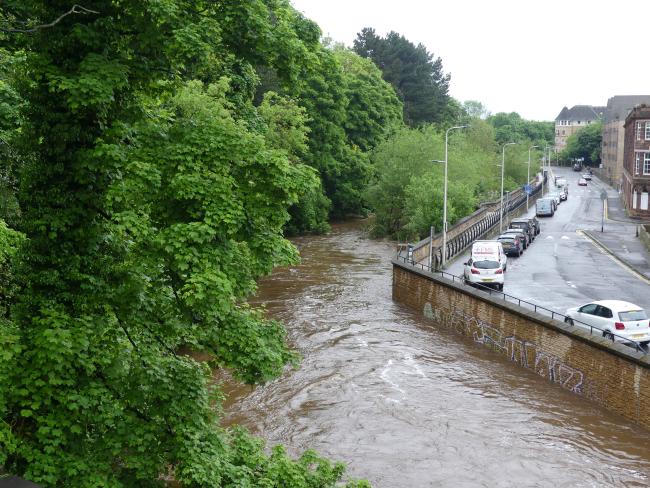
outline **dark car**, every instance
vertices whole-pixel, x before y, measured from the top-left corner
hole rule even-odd
[[[575,163],[573,166],[573,171],[574,171],[578,172],[582,170],[582,165],[579,163]]]
[[[502,233],[501,236],[513,235],[518,237],[522,242],[523,246],[523,250],[527,249],[527,248],[530,243],[530,237],[526,231],[522,229],[513,228],[509,228]]]
[[[505,234],[498,237],[497,240],[502,243],[503,249],[505,254],[509,256],[513,255],[518,257],[522,254],[524,250],[524,246],[522,240],[517,235],[509,234]]]
[[[520,229],[526,232],[528,236],[528,241],[532,242],[537,234],[534,225],[529,218],[518,218],[512,220],[510,224],[509,228],[514,229]]]

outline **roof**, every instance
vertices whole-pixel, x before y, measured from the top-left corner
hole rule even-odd
[[[589,121],[596,120],[601,117],[605,111],[606,107],[586,105],[576,105],[569,109],[565,106],[555,120],[557,121],[561,120],[576,121]]]
[[[616,311],[642,310],[642,307],[629,302],[618,300],[601,300],[592,302],[590,302],[601,305]]]
[[[615,121],[624,121],[631,110],[636,106],[642,104],[650,105],[650,95],[618,95],[620,96],[615,96],[608,99],[607,106],[605,111],[604,122],[607,123]]]

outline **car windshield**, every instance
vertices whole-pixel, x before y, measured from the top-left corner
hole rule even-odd
[[[631,321],[644,320],[648,318],[644,310],[630,310],[632,311],[619,312],[619,316],[620,320],[624,322]]]
[[[482,269],[493,269],[501,267],[498,261],[488,260],[483,260],[481,261],[474,261],[473,265],[474,265],[475,268]]]
[[[514,242],[514,237],[500,237],[497,239],[501,242],[510,243]]]

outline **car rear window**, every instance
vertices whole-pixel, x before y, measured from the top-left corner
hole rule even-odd
[[[619,312],[619,317],[621,321],[625,322],[629,321],[644,320],[648,318],[644,310],[633,310],[631,311]]]
[[[523,223],[516,223],[512,222],[510,225],[511,228],[521,229],[525,229],[527,226],[527,224]]]
[[[513,237],[500,237],[497,239],[501,242],[509,242],[511,243],[515,241],[515,238]]]
[[[501,267],[498,261],[488,260],[483,260],[481,261],[474,261],[473,265],[474,265],[475,268],[482,269],[493,269]]]

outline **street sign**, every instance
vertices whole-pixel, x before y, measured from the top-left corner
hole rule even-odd
[[[526,194],[531,195],[532,193],[533,188],[532,187],[530,184],[525,184],[523,188]]]

